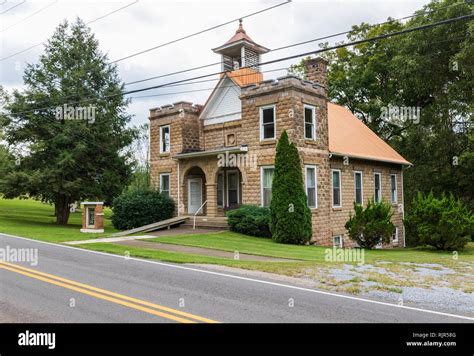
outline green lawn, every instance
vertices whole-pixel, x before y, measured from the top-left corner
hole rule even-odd
[[[80,229],[82,224],[82,212],[71,213],[68,225],[62,226],[55,224],[54,209],[52,205],[46,204],[33,200],[23,200],[15,199],[11,200],[5,199],[0,199],[0,232],[25,237],[52,242],[62,242],[95,238],[117,232],[111,225],[110,221],[111,209],[105,209],[105,232],[101,234],[80,233]]]
[[[305,261],[313,261],[324,262],[326,247],[288,245],[276,243],[269,239],[259,238],[252,237],[232,232],[222,232],[224,233],[195,235],[169,236],[165,236],[146,240],[150,241],[181,245],[210,248],[227,251],[252,254],[293,259]],[[453,259],[453,252],[442,252],[427,248],[407,248],[401,249],[365,250],[365,263],[372,263],[378,261],[401,262],[428,263],[437,263],[446,264],[457,261],[474,261],[474,243],[470,243],[463,252],[459,252],[457,260]]]
[[[269,239],[257,238],[231,232],[220,233],[161,237],[146,240],[165,243],[208,248],[227,251],[274,257],[293,259],[302,262],[252,262],[182,253],[130,247],[107,243],[84,245],[79,247],[118,254],[123,254],[128,250],[131,256],[181,263],[210,263],[276,272],[283,268],[299,268],[309,265],[325,264],[325,254],[326,248],[313,246],[301,246],[278,244]],[[32,200],[10,200],[0,199],[0,232],[46,241],[59,243],[69,241],[90,239],[111,234],[117,231],[111,225],[110,220],[111,210],[105,209],[105,234],[88,234],[80,232],[82,217],[81,212],[72,213],[67,227],[54,224],[53,206]],[[453,253],[435,251],[428,248],[414,248],[365,251],[365,263],[373,263],[381,261],[394,262],[435,263],[446,265],[452,265],[459,261],[474,262],[474,244],[470,243],[464,251],[460,252],[457,261],[453,257]]]

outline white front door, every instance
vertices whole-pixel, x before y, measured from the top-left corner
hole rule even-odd
[[[202,204],[202,179],[200,178],[193,178],[188,180],[188,214],[192,214],[196,213],[201,206]]]

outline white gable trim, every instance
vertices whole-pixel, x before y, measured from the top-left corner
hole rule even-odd
[[[217,84],[217,85],[207,102],[200,116],[201,119],[204,120],[204,125],[220,123],[237,120],[241,119],[241,103],[240,98],[241,91],[240,87],[233,82],[230,78],[226,77]]]

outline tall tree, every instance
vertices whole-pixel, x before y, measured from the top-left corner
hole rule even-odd
[[[307,242],[311,239],[312,231],[311,213],[308,207],[306,193],[304,187],[301,162],[297,148],[294,144],[289,142],[288,136],[285,130],[281,135],[276,148],[275,167],[272,184],[272,199],[270,205],[270,228],[273,240],[277,242],[296,244],[302,244]]]
[[[347,107],[360,119],[415,165],[406,171],[405,181],[406,203],[410,202],[418,191],[426,193],[430,191],[452,193],[474,206],[474,190],[464,188],[474,186],[474,175],[467,173],[472,166],[472,125],[474,73],[474,21],[460,21],[453,23],[372,42],[365,43],[324,53],[329,62],[328,84],[330,100]],[[393,20],[381,25],[371,26],[365,23],[353,27],[347,38],[347,42],[372,38],[379,35],[473,13],[473,5],[453,0],[431,2],[415,12],[415,16],[405,23]],[[390,106],[396,109],[419,108],[419,115],[397,115],[396,110],[391,114],[385,116]],[[302,73],[304,66],[300,65],[294,68],[293,72]]]
[[[71,24],[65,21],[58,26],[54,34],[48,41],[38,63],[27,65],[23,78],[25,87],[22,91],[15,90],[6,106],[5,125],[5,138],[10,145],[27,144],[27,153],[6,177],[2,189],[5,197],[10,198],[25,195],[54,203],[57,223],[67,224],[71,204],[81,199],[99,199],[110,202],[114,196],[121,192],[129,180],[131,172],[129,165],[131,154],[125,150],[133,141],[135,130],[127,127],[131,117],[125,111],[128,101],[122,96],[123,84],[118,76],[116,65],[109,64],[107,56],[100,51],[98,41],[81,19]]]

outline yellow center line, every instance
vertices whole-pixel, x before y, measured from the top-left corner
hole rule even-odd
[[[170,308],[127,296],[102,289],[56,276],[6,262],[0,261],[0,268],[1,268],[27,276],[33,278],[69,289],[98,298],[112,302],[145,312],[183,323],[193,323],[199,321],[209,323],[217,323],[216,321]],[[146,308],[150,307],[155,309]],[[194,320],[184,319],[187,318]],[[157,309],[161,311],[153,310]]]

